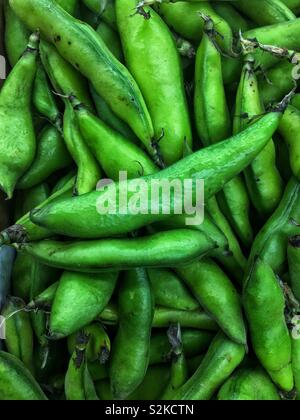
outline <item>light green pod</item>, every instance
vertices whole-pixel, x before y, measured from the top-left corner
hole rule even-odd
[[[120,62],[124,62],[124,58],[121,43],[120,38],[117,32],[112,29],[108,24],[103,21],[100,21],[99,25],[98,25],[96,30],[112,53]]]
[[[111,179],[115,181],[119,180],[120,171],[126,171],[128,179],[137,178],[140,176],[146,176],[158,172],[158,168],[146,153],[136,145],[122,136],[89,112],[87,108],[82,104],[79,103],[75,97],[72,102],[77,118],[78,125],[84,140],[100,164],[107,176]]]
[[[6,318],[5,325],[6,340],[5,341],[8,352],[16,357],[33,373],[34,370],[33,365],[33,333],[30,321],[30,316],[25,310],[25,304],[21,299],[12,297],[7,299],[6,303],[1,313],[4,318]]]
[[[24,401],[35,400],[48,400],[40,387],[31,374],[19,360],[14,356],[0,350],[0,400],[13,400],[17,401],[20,400]]]
[[[20,59],[11,72],[1,90],[0,98],[0,188],[6,193],[8,198],[11,199],[18,179],[23,175],[30,166],[34,158],[36,145],[35,136],[30,107],[31,99],[31,93],[37,66],[36,62],[37,58],[37,50],[39,39],[38,34],[33,34],[30,38],[28,46]]]
[[[86,274],[80,273],[64,272],[60,280],[58,288],[56,289],[50,319],[50,328],[52,337],[56,339],[66,337],[92,322],[104,309],[109,301],[115,288],[118,275],[117,273],[97,274]]]
[[[300,131],[299,133],[300,125],[300,111],[291,105],[290,105],[285,112],[281,122],[279,126],[279,131],[287,145],[289,150],[290,164],[293,173],[296,178],[300,180]]]
[[[51,126],[46,126],[40,134],[38,141],[36,156],[30,168],[19,180],[16,188],[21,189],[28,189],[46,180],[52,174],[61,169],[68,167],[72,161],[61,135],[55,127]]]
[[[297,400],[300,400],[300,340],[299,331],[297,327],[296,329],[296,333],[292,335],[291,339],[292,343],[292,365],[294,376],[295,385],[295,389],[297,393]]]
[[[189,311],[195,310],[199,308],[199,304],[196,300],[191,294],[184,284],[173,271],[166,269],[149,269],[148,272],[155,301],[156,305],[164,306],[168,308],[172,308],[180,310]]]
[[[246,344],[246,331],[243,319],[240,298],[236,290],[229,279],[216,263],[209,259],[204,259],[181,268],[177,268],[176,271],[192,291],[194,295],[198,300],[200,304],[212,317],[216,321],[220,327],[230,339],[240,344]]]
[[[249,1],[245,0],[239,0],[234,3],[235,7],[243,13],[260,26],[269,25],[275,24],[292,20],[296,19],[295,14],[280,0],[252,0],[249,6]]]
[[[263,400],[271,401],[280,400],[278,391],[264,370],[259,367],[248,368],[240,369],[229,378],[221,388],[218,393],[218,400],[223,400],[228,401],[232,400],[237,401],[265,401]]]
[[[215,22],[210,20],[205,24],[204,33],[200,46],[197,51],[195,70],[195,84],[194,107],[196,124],[198,133],[202,142],[206,147],[219,142],[229,137],[231,133],[231,120],[227,104],[222,74],[221,54],[216,45],[211,38],[211,33],[216,27]],[[235,231],[242,240],[244,244],[249,245],[253,238],[253,233],[249,217],[250,203],[246,188],[242,177],[238,176],[227,184],[218,196],[220,204],[223,210]]]
[[[17,63],[25,49],[30,33],[26,27],[13,11],[9,5],[9,0],[5,0],[4,3],[5,30],[4,37],[6,54],[9,62],[12,67]]]
[[[65,379],[65,394],[67,400],[74,400],[78,401],[83,400],[99,400],[98,396],[97,396],[93,381],[88,369],[86,354],[86,349],[89,339],[90,338],[84,335],[82,337],[78,334],[76,347],[74,352],[70,360],[68,368]]]
[[[285,318],[285,301],[283,292],[273,271],[268,264],[257,258],[246,280],[243,295],[243,301],[246,314],[249,324],[252,344],[255,352],[261,363],[273,380],[279,387],[288,392],[293,389],[294,384],[291,361],[292,357],[291,341]]]
[[[223,333],[219,333],[213,341],[206,355],[197,370],[189,380],[172,395],[172,400],[210,400],[218,389],[224,382],[243,361],[245,354],[245,347],[229,340]]]
[[[249,28],[249,24],[245,17],[240,14],[234,7],[230,2],[214,1],[213,0],[212,5],[217,14],[225,20],[230,26],[233,31],[234,35],[239,35],[240,31],[244,32]]]
[[[137,191],[137,184],[142,180],[143,191],[152,191],[152,186],[163,180],[182,182],[186,180],[192,180],[195,186],[198,180],[205,180],[204,184],[205,202],[223,188],[227,183],[239,173],[246,168],[269,141],[277,128],[282,116],[281,112],[273,112],[264,116],[260,120],[238,135],[210,147],[202,149],[185,158],[168,168],[155,174],[138,180],[134,179],[128,181],[128,193],[126,199],[126,204],[137,198],[130,190]],[[31,213],[31,219],[34,223],[47,228],[54,232],[78,238],[96,238],[131,232],[143,226],[166,219],[174,214],[174,187],[170,192],[170,207],[167,213],[162,211],[163,201],[161,196],[156,204],[153,212],[153,202],[143,198],[143,211],[138,211],[134,216],[129,212],[120,211],[120,206],[116,206],[116,211],[107,210],[107,203],[114,203],[124,183],[110,185],[103,190],[94,192],[82,197],[77,197],[67,200],[61,200],[40,210]],[[103,215],[103,204],[106,209]]]
[[[141,93],[135,81],[126,68],[116,59],[96,32],[88,25],[70,16],[59,7],[51,0],[10,0],[11,7],[28,26],[33,28],[40,27],[43,34],[47,40],[54,43],[60,54],[93,83],[96,90],[107,102],[116,114],[130,125],[133,130],[151,154],[155,154],[152,143],[154,135],[152,122],[148,111]]]
[[[118,330],[112,346],[112,354],[110,364],[110,377],[113,396],[118,399],[123,399],[129,396],[140,385],[144,378],[149,364],[150,352],[150,345],[151,329],[153,317],[153,301],[151,289],[147,273],[142,267],[138,269],[126,272],[125,277],[122,281],[118,297],[118,305],[120,313],[120,318]]]
[[[62,242],[49,240],[24,244],[20,244],[20,248],[26,253],[33,256],[44,264],[73,271],[94,273],[106,271],[112,271],[142,267],[165,267],[181,265],[202,257],[215,248],[215,244],[200,232],[186,229],[180,229],[167,232],[162,232],[139,238],[127,239],[108,239],[89,241]],[[177,243],[181,243],[181,248],[176,247]]]
[[[256,157],[248,168],[244,172],[248,190],[252,203],[260,215],[264,217],[272,213],[277,208],[283,193],[283,182],[276,166],[276,156],[274,143],[271,138],[270,141],[260,154]],[[234,124],[234,134],[246,129],[251,122],[251,118],[264,113],[264,108],[261,101],[257,78],[255,74],[255,62],[251,55],[246,58],[237,94],[236,101]]]
[[[74,189],[75,195],[82,195],[94,191],[98,182],[101,178],[101,171],[97,162],[88,146],[85,142],[80,132],[77,122],[75,113],[71,105],[68,101],[65,101],[65,107],[63,127],[64,135],[64,139],[67,147],[77,166],[77,174]]]
[[[116,7],[117,23],[120,34],[127,66],[137,82],[143,94],[153,122],[156,140],[161,138],[158,145],[163,161],[166,165],[170,165],[182,158],[183,154],[184,143],[192,144],[192,136],[188,110],[184,87],[182,69],[179,57],[173,37],[167,26],[155,11],[151,11],[151,18],[146,20],[140,15],[131,16],[138,2],[137,0],[116,0]]]

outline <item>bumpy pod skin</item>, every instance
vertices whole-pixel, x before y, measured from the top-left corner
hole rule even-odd
[[[244,368],[239,370],[230,377],[221,388],[218,393],[218,400],[223,400],[228,401],[232,400],[237,401],[264,401],[262,400],[272,401],[281,400],[277,389],[263,369],[259,367],[252,367],[250,368]]]
[[[119,303],[120,319],[118,331],[112,347],[112,353],[110,367],[110,375],[112,392],[115,398],[124,399],[134,391],[140,384],[144,378],[148,367],[150,354],[150,340],[153,315],[153,300],[147,272],[141,268],[127,272],[122,282],[119,292]]]
[[[290,164],[293,173],[296,178],[300,181],[300,136],[299,132],[300,128],[300,111],[291,105],[287,109],[283,116],[282,120],[279,127],[279,131],[287,145],[289,150]]]
[[[283,193],[283,182],[276,166],[276,155],[274,143],[271,138],[270,141],[260,154],[256,157],[248,168],[244,172],[249,195],[254,206],[260,215],[264,217],[270,214],[277,208]],[[236,101],[234,124],[234,134],[242,131],[249,126],[249,120],[257,115],[261,115],[264,111],[260,95],[257,78],[255,74],[255,63],[251,56],[246,57],[246,58],[237,94]],[[247,114],[248,118],[243,117]]]
[[[48,400],[40,387],[31,374],[19,360],[14,356],[4,352],[0,351],[0,396],[1,400],[21,400],[25,401],[32,400]]]
[[[175,392],[172,398],[174,400],[210,400],[216,391],[241,363],[243,361],[245,354],[245,347],[229,340],[223,333],[219,333],[213,341],[206,355],[197,370],[187,382]]]
[[[114,181],[118,181],[119,177],[120,171],[126,171],[128,179],[137,178],[142,175],[145,176],[158,172],[158,169],[149,156],[144,151],[134,144],[112,129],[95,116],[90,113],[84,106],[79,105],[74,107],[79,128],[84,140],[100,164],[107,176]]]
[[[104,309],[108,303],[114,291],[116,283],[118,277],[118,273],[109,273],[97,275],[78,273],[64,272],[60,280],[58,288],[56,289],[50,319],[50,328],[52,337],[57,339],[65,337],[77,331],[81,328],[87,325],[97,317]]]
[[[211,38],[210,28],[215,26],[214,22],[208,21],[205,26],[205,32],[196,56],[194,108],[197,130],[202,142],[206,147],[213,144],[221,141],[229,137],[231,133],[231,120],[227,104],[222,74],[222,69],[221,54]],[[249,218],[250,203],[245,184],[241,176],[239,176],[229,182],[218,196],[223,211],[239,236],[246,245],[250,244],[253,238],[253,233]]]
[[[236,136],[225,141],[199,151],[185,158],[168,168],[154,175],[142,178],[150,189],[153,181],[162,180],[171,181],[175,179],[181,181],[192,179],[194,183],[201,179],[205,179],[204,192],[206,201],[222,189],[234,177],[249,165],[254,158],[267,144],[277,128],[282,115],[279,111],[266,115],[246,130]],[[102,205],[104,197],[107,202],[114,202],[121,184],[108,186],[104,191],[97,191],[83,197],[78,197],[68,200],[61,200],[38,211],[32,212],[31,219],[34,223],[48,228],[54,232],[78,238],[92,238],[130,232],[151,223],[166,219],[171,214],[150,214],[151,203],[148,203],[148,214],[137,214],[133,216],[129,211],[125,215],[117,211],[113,214],[99,214],[99,204]],[[136,192],[136,180],[128,180],[128,192],[132,187]],[[174,194],[171,190],[171,207],[174,200]],[[133,194],[128,193],[128,201]],[[161,208],[162,204],[160,199],[159,203]]]
[[[6,319],[5,323],[6,337],[6,347],[8,352],[20,359],[28,369],[32,372],[34,371],[33,364],[33,333],[30,321],[30,315],[24,311],[25,307],[25,303],[20,299],[11,297],[7,301],[1,313]]]
[[[246,314],[249,324],[252,342],[254,350],[258,358],[273,380],[279,387],[288,392],[292,390],[294,385],[291,361],[292,355],[290,335],[285,320],[285,305],[284,294],[274,273],[270,267],[260,259],[256,259],[245,285],[243,293],[243,301]]]
[[[72,160],[65,145],[63,138],[57,129],[52,126],[46,126],[41,133],[40,136],[37,147],[37,152],[34,160],[28,171],[19,179],[17,186],[18,189],[28,189],[35,186],[40,183],[45,181],[50,175],[59,170],[67,167],[71,164]]]
[[[140,266],[145,267],[166,267],[180,265],[202,257],[215,248],[215,244],[203,234],[199,232],[186,229],[172,230],[174,231],[162,232],[140,238],[128,239],[108,239],[80,242],[61,242],[49,240],[20,245],[22,250],[38,259],[42,263],[55,267],[79,272],[96,273],[106,271],[112,271],[135,268]],[[181,243],[182,249],[175,248],[177,243]]]
[[[209,259],[203,259],[203,260],[186,266],[181,268],[177,268],[176,271],[192,291],[194,295],[198,300],[200,304],[216,321],[221,329],[228,335],[230,339],[240,344],[246,344],[246,331],[243,319],[240,298],[236,290],[229,279],[216,263]]]
[[[233,5],[238,9],[256,23],[261,26],[267,25],[271,25],[296,19],[295,14],[280,0],[265,0],[262,2],[259,0],[251,0],[251,6],[247,0],[239,0]]]
[[[185,94],[181,64],[173,37],[167,26],[155,11],[151,10],[151,17],[148,21],[141,15],[132,16],[132,10],[137,6],[138,0],[116,0],[116,7],[117,21],[122,43],[127,66],[135,78],[143,94],[153,122],[156,138],[163,136],[159,143],[160,151],[164,162],[169,165],[181,159],[183,155],[184,143],[192,144],[192,136],[188,110]]]
[[[76,68],[82,72],[87,78],[91,80],[96,90],[108,103],[116,114],[130,125],[138,137],[145,145],[150,153],[154,153],[152,142],[154,135],[152,123],[150,116],[141,93],[136,83],[126,68],[116,59],[96,32],[88,25],[73,18],[51,0],[10,0],[11,6],[18,16],[30,27],[40,27],[44,36],[50,41],[55,44],[60,54]]]
[[[39,39],[38,34],[33,34],[30,38],[29,44],[23,55],[13,69],[2,88],[0,95],[0,186],[11,200],[15,187],[18,180],[30,166],[34,158],[36,145],[36,142],[30,107],[32,88],[37,67],[37,50]]]

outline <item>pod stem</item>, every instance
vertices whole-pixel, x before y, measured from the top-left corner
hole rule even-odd
[[[67,98],[71,104],[74,110],[77,111],[81,109],[86,109],[85,105],[81,102],[79,100],[75,95],[72,94],[67,97]]]
[[[181,332],[181,328],[179,323],[175,324],[177,325],[171,325],[168,330],[167,333],[168,339],[170,344],[172,348],[171,349],[170,355],[175,357],[179,357],[182,353],[183,349],[182,338]]]
[[[217,38],[222,38],[220,39],[224,40],[224,36],[215,29],[215,24],[212,18],[209,16],[201,12],[198,12],[199,16],[204,20],[204,27],[203,31],[209,38],[219,53],[223,56],[229,58],[237,58],[241,55],[237,53],[235,53],[232,49],[228,52],[224,52],[217,42]]]
[[[294,81],[294,86],[292,90],[282,99],[282,101],[275,105],[276,106],[271,107],[271,111],[274,112],[276,112],[283,113],[289,105],[294,96],[295,96],[297,88],[297,84],[295,80]]]
[[[15,224],[17,225],[13,225],[1,232],[0,237],[0,244],[4,245],[19,244],[25,243],[28,242],[28,239],[26,231],[22,225]]]
[[[38,30],[34,32],[34,33],[30,35],[28,43],[23,55],[27,53],[28,52],[34,52],[38,51],[40,39],[40,31]]]

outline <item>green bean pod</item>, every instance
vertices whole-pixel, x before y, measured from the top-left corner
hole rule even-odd
[[[243,15],[242,15],[228,2],[212,1],[212,5],[217,14],[227,22],[230,26],[232,30],[234,35],[238,36],[241,30],[243,33],[249,29],[249,23]]]
[[[143,186],[147,191],[151,190],[151,184],[157,185],[158,180],[183,182],[185,180],[193,180],[194,186],[197,180],[205,179],[204,187],[205,201],[222,189],[228,182],[249,165],[254,158],[267,144],[277,128],[281,118],[281,112],[271,112],[241,133],[225,141],[201,150],[185,158],[168,168],[150,176],[142,178]],[[103,199],[109,203],[114,203],[122,184],[111,184],[103,190],[91,193],[82,197],[77,197],[67,200],[61,200],[40,210],[31,213],[31,219],[34,223],[47,228],[56,233],[79,238],[96,238],[130,232],[155,222],[166,219],[174,213],[174,188],[171,188],[170,197],[170,212],[163,214],[162,209],[163,205],[161,195],[157,202],[157,207],[153,213],[151,209],[151,199],[141,213],[133,215],[127,211],[123,215],[117,208],[115,212],[106,211],[102,214]],[[127,191],[136,191],[137,180],[128,180]],[[131,192],[127,194],[127,203],[135,194]]]
[[[199,42],[201,40],[203,32],[204,22],[201,14],[208,16],[214,21],[219,34],[221,35],[217,37],[217,42],[225,52],[230,54],[232,52],[233,38],[232,30],[226,20],[216,13],[210,1],[193,2],[183,1],[166,4],[156,4],[154,7],[169,26],[186,39]]]
[[[247,279],[243,293],[243,301],[246,314],[249,324],[252,344],[255,352],[261,363],[273,380],[279,387],[288,392],[292,390],[294,385],[291,361],[292,356],[291,351],[291,341],[285,319],[285,301],[283,292],[275,275],[271,267],[260,259],[256,259]]]
[[[30,33],[26,27],[13,11],[9,5],[9,1],[6,0],[4,9],[5,13],[5,43],[7,56],[11,66],[14,67],[25,49]],[[46,77],[45,72],[41,64],[38,62],[37,70],[33,87],[32,98],[33,103],[38,112],[48,119],[54,125],[59,129],[60,123],[60,114]]]
[[[17,189],[27,189],[33,187],[38,184],[45,181],[50,175],[59,170],[68,167],[72,161],[61,135],[55,127],[47,126],[41,132],[38,142],[36,155],[34,160],[28,171],[20,178],[17,184]]]
[[[115,398],[124,399],[129,395],[140,385],[144,378],[149,364],[150,344],[151,329],[153,316],[153,300],[147,272],[142,267],[135,270],[127,272],[119,290],[119,295],[118,299],[120,315],[120,319],[118,331],[112,347],[112,355],[110,365],[110,376],[112,393]]]
[[[1,232],[0,237],[0,241],[6,244],[10,244],[16,242],[21,242],[29,240],[40,240],[52,236],[51,232],[32,223],[29,217],[29,212],[16,222],[16,224],[8,228]],[[35,208],[40,208],[55,200],[60,199],[66,195],[71,196],[73,187],[76,178],[72,177],[61,188],[56,191],[49,197]]]
[[[191,311],[195,310],[199,308],[199,304],[189,291],[182,281],[176,275],[173,271],[166,269],[148,269],[148,273],[154,297],[155,303],[157,305],[180,310],[185,311]]]
[[[97,33],[89,26],[73,18],[51,0],[10,0],[10,4],[19,17],[30,27],[40,27],[46,39],[54,43],[60,54],[76,68],[82,72],[93,84],[97,92],[105,99],[116,114],[122,119],[127,122],[152,155],[154,155],[152,140],[154,136],[152,122],[141,93],[135,81],[127,70],[111,53]]]
[[[215,248],[215,244],[201,233],[196,231],[185,229],[157,233],[145,237],[130,239],[109,239],[89,241],[63,242],[49,240],[24,244],[20,244],[20,248],[26,253],[33,256],[42,263],[50,266],[73,271],[93,273],[97,273],[105,271],[112,271],[142,267],[166,267],[175,266],[187,263],[199,258],[205,255]],[[181,243],[182,249],[176,249],[177,242]]]
[[[0,136],[1,140],[0,145],[0,187],[7,195],[11,200],[18,179],[23,175],[30,166],[34,158],[36,145],[35,136],[30,107],[32,89],[37,67],[37,51],[39,40],[39,36],[36,32],[30,38],[27,48],[18,62],[7,78],[5,83],[1,90],[0,97]]]
[[[182,341],[185,352],[186,357],[191,357],[196,356],[205,352],[208,348],[214,336],[213,332],[205,331],[201,331],[194,329],[182,329]],[[172,353],[172,348],[167,336],[166,333],[155,333],[151,335],[150,350],[150,365],[170,362]]]
[[[288,184],[280,204],[277,209],[263,227],[256,237],[251,250],[246,271],[247,275],[254,262],[256,257],[259,256],[265,263],[271,267],[276,274],[283,274],[285,271],[285,266],[287,255],[287,251],[288,241],[291,236],[299,234],[300,206],[299,193],[300,195],[300,185],[295,178],[292,178]]]
[[[300,33],[300,19],[298,18],[293,20],[277,24],[260,27],[251,29],[243,34],[243,37],[247,39],[257,39],[260,43],[270,45],[279,46],[286,49],[295,50],[299,49],[299,43],[298,41]],[[238,59],[227,58],[225,57],[223,61],[223,75],[225,84],[229,84],[235,82],[239,75],[242,65],[242,61]],[[265,71],[279,62],[277,57],[265,52],[257,50],[254,54],[256,63],[258,63]]]
[[[13,267],[12,278],[12,285],[13,295],[19,297],[27,302],[30,298],[30,294],[32,282],[32,273],[31,268],[33,264],[33,260],[31,256],[27,255],[22,255],[18,253]],[[22,217],[22,216],[45,200],[49,197],[49,188],[47,184],[42,184],[25,191],[17,191],[15,204],[18,210],[15,215],[17,219]]]
[[[33,364],[33,333],[30,321],[30,316],[25,310],[25,304],[20,298],[9,297],[1,313],[4,318],[6,318],[5,322],[6,340],[5,342],[8,352],[18,358],[32,372],[34,371]]]
[[[65,394],[67,400],[99,400],[90,374],[88,369],[86,353],[86,349],[89,338],[83,334],[84,335],[79,334],[77,338],[76,348],[71,358],[66,375],[65,380]]]
[[[72,15],[74,15],[77,10],[78,6],[79,0],[55,0],[57,4],[63,8],[66,12]]]
[[[170,378],[169,382],[160,399],[165,400],[170,400],[174,392],[183,385],[188,379],[188,367],[184,352],[181,336],[181,329],[179,324],[176,326],[171,326],[168,331],[169,340],[172,346],[172,362],[171,367]]]
[[[166,328],[173,324],[180,324],[184,328],[192,328],[209,331],[217,331],[218,327],[215,321],[211,317],[201,310],[197,310],[191,311],[168,308],[156,306],[155,308],[152,326],[152,328]],[[119,321],[119,316],[118,309],[113,305],[108,305],[104,310],[99,316],[100,321],[108,325],[116,325]]]
[[[229,340],[223,333],[219,333],[212,343],[206,355],[194,375],[181,387],[172,395],[172,400],[209,400],[224,382],[243,361],[245,354],[245,347]]]
[[[298,0],[282,0],[283,3],[289,8],[293,11],[295,12],[293,13],[299,14],[300,10],[300,1]]]
[[[219,142],[229,137],[231,132],[231,124],[223,82],[222,71],[221,55],[214,42],[211,38],[211,31],[214,30],[215,23],[209,19],[204,26],[204,35],[196,56],[195,83],[195,90],[194,105],[196,122],[198,133],[203,143],[206,147]],[[238,176],[227,184],[219,197],[222,208],[237,233],[246,245],[250,244],[253,237],[253,233],[249,218],[250,202],[242,177]]]
[[[181,268],[177,268],[176,271],[192,291],[194,295],[198,300],[201,306],[209,313],[219,326],[231,340],[240,344],[246,344],[246,332],[242,314],[240,298],[236,290],[224,272],[212,260],[206,259]]]
[[[292,345],[292,365],[294,376],[295,385],[295,389],[297,394],[297,400],[300,400],[300,344],[299,333],[298,331],[297,335],[291,337]]]
[[[48,400],[40,387],[31,374],[19,360],[14,356],[0,350],[0,400],[21,400],[25,401],[32,400]]]
[[[275,103],[281,100],[283,96],[287,94],[294,88],[293,71],[294,65],[288,61],[278,62],[280,63],[273,67],[264,74],[261,74],[258,79],[259,83],[259,90],[262,101],[265,106]]]
[[[59,285],[56,291],[52,307],[50,318],[50,333],[53,339],[59,339],[70,335],[87,325],[95,319],[99,313],[103,311],[110,299],[115,288],[118,275],[117,273],[111,273],[96,275],[68,272],[64,272],[60,280]]]
[[[300,236],[294,236],[289,239],[287,255],[288,255],[288,260],[290,280],[291,284],[292,290],[297,300],[300,302],[300,281],[299,277],[300,263]]]
[[[290,161],[290,165],[294,176],[300,180],[300,139],[299,135],[300,125],[300,111],[291,105],[290,105],[285,112],[279,127],[279,131],[287,145],[289,150]]]
[[[83,0],[83,3],[100,18],[113,29],[117,30],[116,16],[115,9],[115,1],[113,0]]]
[[[276,156],[274,143],[271,138],[270,141],[260,154],[256,157],[248,168],[244,172],[248,190],[252,203],[260,215],[265,216],[270,214],[277,208],[282,196],[283,190],[283,183],[276,165]],[[242,131],[249,126],[249,119],[262,114],[264,111],[261,101],[257,80],[254,69],[255,62],[251,56],[247,56],[245,62],[237,94],[235,111],[234,128],[235,133]],[[248,118],[244,117],[247,114]]]
[[[76,195],[82,195],[95,190],[97,184],[101,177],[101,171],[97,162],[88,146],[83,139],[78,126],[75,113],[70,103],[66,101],[65,107],[63,127],[64,135],[64,139],[67,147],[77,166],[77,174],[74,189]]]
[[[110,339],[103,327],[100,323],[92,323],[82,329],[81,334],[82,332],[89,337],[89,340],[86,347],[86,357],[89,362],[97,362],[101,364],[105,364],[110,354],[111,346]],[[73,334],[68,337],[68,349],[70,354],[72,355],[76,347],[76,340],[78,332]]]
[[[102,21],[98,24],[98,25],[96,30],[112,53],[120,62],[124,62],[124,58],[120,38],[117,32],[112,29],[106,22]]]
[[[244,271],[246,267],[247,263],[245,256],[244,256],[239,243],[228,221],[221,211],[218,203],[216,197],[213,197],[208,200],[206,208],[215,223],[224,234],[228,241],[229,250],[228,255],[224,256],[217,256],[218,260],[238,282],[241,282],[244,275]]]
[[[72,103],[77,119],[78,125],[84,140],[109,178],[118,181],[120,171],[126,171],[128,179],[137,178],[142,175],[146,176],[155,173],[158,169],[149,156],[144,151],[115,131],[95,116],[91,114],[85,106],[78,102],[76,98],[72,98]]]
[[[263,400],[271,401],[280,400],[278,391],[264,370],[259,367],[243,368],[239,370],[230,377],[221,388],[218,393],[218,400],[251,401],[265,401]]]
[[[137,82],[144,97],[152,119],[156,138],[162,137],[159,143],[160,152],[166,165],[170,165],[182,158],[183,154],[184,142],[192,145],[192,136],[188,110],[184,87],[182,69],[179,57],[173,37],[167,26],[155,11],[151,10],[151,19],[146,20],[140,15],[131,16],[134,8],[138,5],[138,0],[116,0],[116,7],[117,23],[120,34],[127,66]],[[144,39],[149,40],[146,46]]]
[[[56,293],[59,285],[59,282],[55,282],[50,286],[32,299],[30,303],[27,306],[27,308],[32,309],[50,310],[55,298]]]
[[[90,89],[91,95],[93,99],[97,113],[97,114],[101,120],[124,137],[134,142],[134,143],[138,143],[138,140],[136,136],[133,132],[128,125],[119,118],[113,112],[105,100],[100,96],[97,93],[90,83]]]
[[[280,0],[265,0],[262,2],[259,0],[252,0],[250,6],[248,0],[239,0],[234,3],[234,5],[237,9],[247,16],[256,23],[261,26],[267,25],[271,25],[296,19],[295,14]]]

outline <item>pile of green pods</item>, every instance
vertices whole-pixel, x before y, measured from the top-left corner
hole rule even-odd
[[[300,400],[300,90],[300,0],[203,1],[185,0],[2,0],[4,24],[0,27],[7,73],[0,90],[0,400]]]

